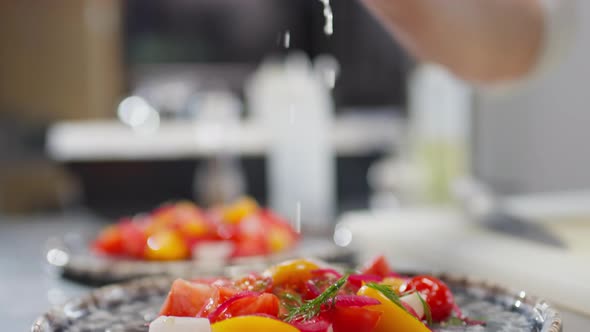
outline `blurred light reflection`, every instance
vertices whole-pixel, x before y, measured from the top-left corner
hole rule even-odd
[[[147,241],[147,246],[153,250],[157,251],[158,250],[160,249],[161,245],[154,237],[149,237]]]
[[[352,240],[352,233],[348,228],[340,226],[341,227],[337,227],[334,233],[333,239],[336,245],[343,247],[349,246]]]
[[[284,45],[283,45],[285,49],[291,48],[290,47],[290,38],[291,40],[290,32],[291,31],[287,30],[284,35]]]
[[[69,262],[69,255],[65,252],[59,249],[55,248],[48,250],[46,257],[47,261],[52,265],[57,266],[59,267],[64,266]]]
[[[158,112],[144,99],[138,96],[130,96],[126,98],[119,104],[117,112],[119,118],[121,122],[131,127],[136,132],[140,134],[150,134],[156,132],[160,125],[160,117]]]

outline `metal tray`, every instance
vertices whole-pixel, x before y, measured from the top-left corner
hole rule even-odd
[[[152,277],[118,285],[109,286],[98,289],[83,297],[70,300],[62,306],[52,309],[36,320],[32,328],[32,332],[92,332],[96,331],[123,332],[147,332],[149,322],[155,319],[173,280],[166,277]],[[452,288],[456,301],[466,315],[472,318],[486,320],[486,326],[450,326],[433,328],[438,332],[483,332],[562,332],[562,323],[559,313],[546,302],[523,292],[515,292],[503,287],[487,282],[476,280],[466,277],[443,274],[438,276]]]

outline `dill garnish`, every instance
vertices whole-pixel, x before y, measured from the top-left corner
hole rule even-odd
[[[372,288],[378,291],[399,307],[406,312],[408,312],[408,311],[404,306],[401,301],[399,297],[394,291],[392,287],[388,285],[384,285],[371,282],[366,284],[367,287]]]
[[[290,322],[296,320],[309,320],[318,315],[321,310],[323,305],[332,302],[333,305],[339,290],[344,286],[348,279],[349,275],[347,274],[339,279],[318,296],[314,299],[305,301],[299,306],[290,308],[285,321]]]
[[[282,304],[289,311],[293,310],[292,309],[302,305],[303,303],[302,299],[300,295],[296,293],[284,292],[279,296]]]
[[[432,316],[431,312],[430,307],[427,302],[423,299],[420,293],[417,293],[418,296],[421,302],[424,309],[424,313],[427,321],[428,326],[432,325],[433,321],[432,320]]]

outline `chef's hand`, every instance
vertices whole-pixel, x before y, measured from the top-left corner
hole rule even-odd
[[[362,0],[407,50],[419,59],[438,63],[445,66],[461,78],[477,82],[494,82],[519,78],[530,72],[535,65],[543,46],[545,18],[544,13],[539,0]]]

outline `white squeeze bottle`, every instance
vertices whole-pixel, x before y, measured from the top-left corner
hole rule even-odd
[[[443,204],[452,202],[451,188],[455,181],[469,174],[470,146],[470,116],[472,105],[472,90],[469,85],[454,77],[444,69],[438,66],[429,64],[424,64],[417,67],[410,77],[409,83],[410,157],[421,174],[423,180],[421,184],[422,198],[425,202]]]
[[[301,221],[305,229],[315,233],[328,232],[333,222],[335,203],[334,166],[334,155],[331,138],[333,118],[333,104],[329,89],[324,83],[319,74],[312,69],[309,59],[301,53],[293,53],[287,57],[284,64],[270,63],[264,64],[254,76],[247,87],[248,103],[255,119],[263,123],[269,135],[269,152],[267,160],[269,199],[271,207],[282,215],[297,223]]]

